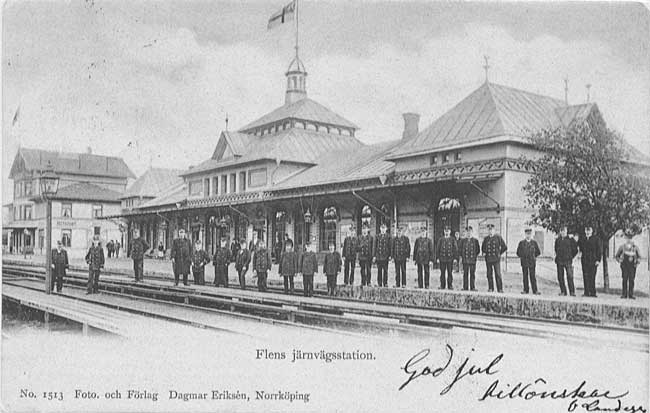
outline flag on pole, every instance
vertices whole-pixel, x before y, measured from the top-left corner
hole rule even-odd
[[[288,21],[293,20],[295,15],[296,9],[296,0],[292,1],[270,17],[268,22],[267,29],[269,30],[282,24]]]

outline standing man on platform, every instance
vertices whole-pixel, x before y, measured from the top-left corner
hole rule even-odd
[[[625,230],[625,236],[626,240],[624,244],[620,246],[615,256],[620,265],[622,273],[622,293],[621,298],[635,299],[634,294],[634,281],[636,272],[636,268],[640,259],[640,253],[639,249],[632,239],[633,239],[634,233],[630,230]]]
[[[131,242],[131,249],[130,254],[133,261],[134,274],[135,282],[139,282],[143,280],[143,263],[144,253],[150,248],[148,244],[144,239],[140,237],[140,232],[138,229],[134,229],[133,234],[133,239]]]
[[[324,256],[323,272],[326,277],[327,281],[328,295],[332,296],[336,295],[335,294],[337,283],[337,276],[341,269],[341,258],[339,253],[335,249],[335,244],[331,241],[328,246],[329,252]]]
[[[532,228],[525,228],[525,239],[518,244],[517,255],[520,259],[523,277],[523,289],[522,294],[529,294],[529,279],[532,292],[535,296],[540,294],[537,289],[535,270],[536,264],[536,259],[541,253],[540,249],[536,241],[532,237]]]
[[[53,271],[52,275],[51,284],[51,290],[54,290],[55,282],[56,280],[56,291],[61,292],[63,283],[63,279],[66,275],[66,271],[69,267],[68,255],[66,250],[62,248],[62,243],[59,239],[57,242],[57,248],[53,249],[51,253],[52,255],[52,262],[51,267]]]
[[[451,237],[451,228],[447,225],[444,229],[444,236],[438,241],[436,249],[436,256],[440,264],[440,269],[441,273],[440,278],[440,289],[445,289],[446,287],[450,290],[453,290],[453,279],[452,270],[454,261],[458,259],[458,246],[455,238]],[[447,277],[445,280],[445,271],[447,273]]]
[[[257,247],[253,255],[253,271],[257,277],[258,291],[263,292],[267,291],[267,279],[268,273],[271,269],[271,255],[265,244],[263,237],[260,237],[257,243]]]
[[[183,275],[183,284],[188,286],[188,275],[190,271],[190,266],[193,248],[190,240],[186,238],[186,234],[185,229],[181,228],[178,232],[179,238],[174,239],[173,242],[171,252],[171,259],[174,273],[175,285],[178,286],[180,275]]]
[[[91,247],[89,249],[85,257],[85,261],[89,266],[89,276],[86,294],[93,294],[98,292],[99,278],[101,269],[104,267],[105,261],[104,252],[102,247],[100,244],[100,239],[99,235],[94,235]]]
[[[354,281],[354,276],[356,257],[357,256],[358,242],[357,238],[354,234],[355,229],[351,226],[347,232],[346,238],[344,239],[342,253],[344,260],[344,285],[353,285]]]
[[[411,250],[410,240],[404,233],[404,228],[399,226],[397,235],[393,242],[392,254],[395,264],[395,273],[396,287],[406,288],[406,262],[410,256]]]
[[[296,252],[293,251],[293,243],[290,239],[285,240],[284,250],[281,254],[279,264],[278,273],[283,277],[284,285],[284,294],[294,293],[294,278],[299,269],[299,258]]]
[[[115,241],[115,258],[119,258],[119,253],[121,246],[121,244],[117,241]]]
[[[192,271],[194,278],[194,285],[205,285],[205,267],[210,261],[210,257],[208,253],[202,248],[201,240],[197,239],[195,242],[195,246],[194,251],[192,255]]]
[[[213,257],[214,273],[215,273],[214,280],[214,285],[216,286],[223,285],[224,287],[228,287],[228,268],[231,261],[231,251],[228,246],[226,237],[222,237],[220,241],[220,246],[215,252]]]
[[[590,226],[585,226],[585,236],[580,241],[578,246],[581,252],[581,261],[583,276],[584,296],[592,297],[596,297],[596,288],[595,279],[598,266],[602,257],[602,245],[600,240],[597,236],[593,235],[593,228]]]
[[[486,262],[489,292],[494,292],[493,272],[496,280],[496,285],[498,293],[503,293],[502,281],[500,267],[500,260],[503,253],[507,251],[507,247],[502,237],[497,234],[493,224],[488,224],[489,235],[485,237],[481,248]]]
[[[362,229],[362,235],[359,239],[358,244],[359,262],[361,273],[361,286],[369,286],[370,284],[372,260],[374,248],[374,241],[373,237],[369,235],[369,228],[365,225]]]
[[[235,260],[235,268],[238,273],[239,280],[241,288],[245,290],[245,276],[248,270],[251,260],[251,252],[247,248],[245,239],[242,239],[240,244],[241,246],[237,253]]]
[[[568,291],[571,296],[575,296],[575,292],[573,270],[573,260],[578,252],[577,244],[573,237],[568,236],[567,226],[562,226],[560,229],[560,233],[554,244],[555,254],[555,260],[557,271],[557,277],[561,292],[558,295],[567,296],[567,289],[564,278],[566,271],[566,279],[568,286]]]
[[[313,296],[313,279],[314,275],[318,270],[318,262],[317,257],[312,244],[308,242],[305,246],[306,250],[300,257],[299,271],[302,275],[303,279],[304,295],[309,297]]]
[[[413,252],[413,260],[417,263],[418,281],[418,288],[429,288],[430,272],[430,263],[433,259],[434,253],[434,248],[432,240],[428,238],[428,232],[426,227],[421,227],[421,236],[416,240]],[[424,273],[424,281],[423,278],[423,271]]]
[[[480,252],[480,246],[478,240],[473,235],[473,229],[470,225],[466,230],[467,237],[463,239],[459,248],[459,255],[462,260],[463,272],[463,290],[468,290],[468,286],[471,291],[476,291],[475,284],[475,275],[477,258]]]
[[[387,282],[388,262],[391,257],[392,243],[392,238],[387,232],[387,225],[383,222],[380,227],[380,233],[375,241],[375,247],[373,255],[377,265],[377,282],[379,287],[387,287]]]

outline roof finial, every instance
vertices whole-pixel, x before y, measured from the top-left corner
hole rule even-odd
[[[588,83],[589,84],[586,84],[587,93],[587,97],[586,102],[589,103],[590,99],[590,89],[592,85]]]
[[[227,133],[228,130],[228,124],[229,120],[228,118],[228,114],[226,111],[225,122],[225,129]]]
[[[487,84],[488,80],[488,71],[490,67],[489,64],[489,56],[485,55],[484,54],[485,65],[484,63],[483,67],[485,71],[485,81]]]
[[[565,76],[564,80],[565,88],[564,87],[565,95],[565,103],[568,107],[568,76]]]

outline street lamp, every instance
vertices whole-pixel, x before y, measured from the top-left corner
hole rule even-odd
[[[55,173],[51,161],[48,160],[46,167],[41,173],[39,183],[41,196],[46,202],[46,283],[45,290],[46,294],[51,294],[52,284],[51,286],[52,276],[52,252],[52,209],[51,198],[57,194],[59,182],[59,178]]]

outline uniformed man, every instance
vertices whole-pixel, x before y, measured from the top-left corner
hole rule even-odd
[[[239,280],[241,288],[245,290],[245,276],[250,264],[251,260],[251,253],[246,245],[246,240],[242,239],[240,244],[241,246],[237,253],[235,260],[235,268],[238,273]]]
[[[502,282],[500,267],[500,263],[501,255],[507,250],[507,246],[501,236],[497,234],[493,224],[488,224],[489,235],[484,238],[481,249],[485,259],[487,270],[487,275],[489,292],[494,292],[494,285],[493,274],[496,281],[496,285],[498,293],[503,293]]]
[[[463,290],[468,290],[468,286],[471,291],[476,291],[475,284],[475,275],[477,258],[480,252],[480,246],[478,240],[473,235],[473,229],[470,225],[466,230],[467,237],[462,241],[459,250],[459,255],[462,260],[463,272]]]
[[[373,256],[377,266],[377,282],[379,287],[387,287],[387,282],[388,262],[391,257],[392,243],[392,238],[387,232],[387,225],[383,222],[380,227],[380,232],[375,241],[375,246]]]
[[[214,278],[214,285],[216,286],[223,285],[224,287],[228,287],[228,267],[231,261],[230,254],[231,256],[231,251],[228,247],[226,237],[222,237],[220,241],[220,247],[216,249],[216,250],[213,256],[213,263],[215,275]]]
[[[593,234],[593,227],[586,225],[584,233],[584,238],[582,238],[578,245],[581,253],[581,261],[583,276],[584,293],[583,296],[592,297],[596,297],[596,288],[595,279],[598,266],[602,257],[602,244],[599,238]]]
[[[406,288],[406,262],[410,256],[411,250],[410,240],[404,233],[404,227],[398,227],[398,233],[393,242],[392,256],[395,263],[395,273],[396,287]]]
[[[304,291],[304,296],[313,296],[313,279],[314,275],[318,270],[318,260],[312,244],[308,242],[305,246],[306,250],[300,257],[299,272],[302,274]]]
[[[138,229],[134,229],[133,234],[133,240],[131,241],[130,252],[131,257],[133,261],[134,274],[135,282],[139,282],[143,280],[143,264],[144,254],[150,247],[148,243],[144,239],[140,237],[140,232]]]
[[[460,250],[460,244],[462,240],[461,235],[459,231],[455,231],[454,234],[454,239],[455,239],[458,250],[459,252]],[[458,257],[453,263],[453,272],[456,273],[460,271],[460,257]]]
[[[89,276],[86,294],[93,294],[98,292],[100,272],[104,265],[105,261],[103,248],[100,244],[100,239],[99,235],[94,235],[91,246],[88,251],[85,257],[85,261],[89,266]]]
[[[355,267],[358,245],[358,239],[354,234],[355,229],[351,226],[348,230],[345,238],[343,244],[342,254],[344,259],[344,285],[353,285],[354,281],[354,275]]]
[[[628,228],[625,233],[626,242],[620,246],[616,254],[616,258],[620,265],[622,273],[622,293],[621,298],[635,299],[634,294],[634,283],[636,268],[640,259],[640,252],[638,246],[633,241],[634,232]]]
[[[284,250],[281,254],[278,271],[283,278],[284,284],[284,294],[293,294],[294,290],[294,278],[297,272],[298,272],[299,258],[297,254],[293,249],[293,242],[287,238],[285,242]]]
[[[324,256],[323,272],[327,279],[328,295],[332,296],[335,295],[336,288],[337,282],[337,276],[341,269],[341,258],[339,253],[335,249],[335,244],[331,241],[328,246],[329,252]]]
[[[194,284],[199,285],[205,285],[205,271],[204,266],[210,262],[210,257],[208,253],[202,248],[201,240],[196,239],[195,243],[195,247],[192,256],[192,271],[194,279]]]
[[[530,281],[530,287],[532,287],[532,293],[536,295],[540,294],[537,289],[536,277],[535,275],[536,259],[541,253],[540,249],[536,241],[532,237],[532,228],[525,228],[525,239],[519,242],[517,250],[517,255],[520,259],[523,277],[523,289],[522,294],[529,294],[529,279]]]
[[[374,247],[374,238],[369,233],[369,228],[365,225],[362,229],[362,235],[359,239],[358,248],[359,263],[361,272],[361,285],[366,286],[370,285],[371,271]]]
[[[556,238],[554,246],[555,254],[555,260],[557,271],[557,276],[560,289],[559,295],[566,296],[567,294],[567,288],[564,277],[566,272],[566,279],[568,286],[568,290],[571,296],[575,296],[575,292],[573,270],[573,260],[578,252],[577,244],[574,238],[568,235],[568,231],[566,226],[562,226],[558,237]]]
[[[418,288],[429,288],[430,270],[430,264],[433,260],[434,254],[434,248],[432,240],[428,238],[428,232],[426,227],[421,227],[421,236],[416,241],[413,250],[413,260],[417,263],[418,283]],[[424,280],[423,277],[423,271],[424,273]]]
[[[183,284],[188,286],[188,276],[190,269],[193,248],[189,239],[187,239],[185,229],[181,228],[178,231],[179,237],[173,240],[171,252],[171,260],[174,273],[175,285],[179,285],[179,279],[182,274],[183,277]]]
[[[451,228],[447,225],[444,229],[444,236],[439,239],[436,248],[436,255],[437,259],[440,263],[440,269],[441,273],[440,278],[440,289],[445,289],[446,287],[450,290],[453,290],[453,276],[452,274],[453,262],[458,259],[458,246],[455,238],[451,237]],[[447,277],[445,279],[445,273],[447,273]]]
[[[63,283],[63,279],[66,275],[66,271],[69,267],[68,256],[66,250],[62,248],[62,242],[59,240],[56,248],[52,250],[52,262],[51,266],[52,270],[51,286],[51,290],[54,290],[55,284],[56,281],[56,291],[61,292]]]
[[[257,246],[253,255],[253,272],[257,277],[258,291],[263,292],[267,290],[267,279],[268,273],[271,269],[271,255],[265,244],[263,237],[260,237],[257,242]]]

